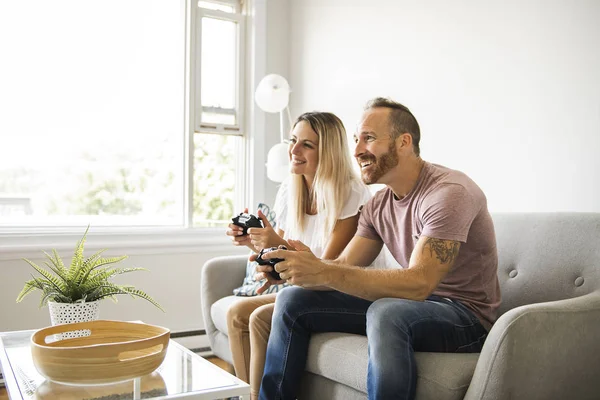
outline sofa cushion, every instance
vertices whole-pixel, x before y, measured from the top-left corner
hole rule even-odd
[[[312,336],[310,343],[306,371],[320,375],[330,380],[344,384],[362,392],[366,393],[368,357],[368,344],[365,336],[339,333],[320,333]],[[418,370],[417,397],[421,399],[462,399],[470,383],[478,358],[480,354],[448,353],[425,353],[417,352],[416,357]]]
[[[498,274],[502,295],[502,303],[499,310],[499,315],[519,306],[536,303],[574,298],[594,292],[600,288],[600,248],[597,244],[600,233],[600,214],[594,213],[499,213],[493,215],[498,247],[499,262],[498,267]]]
[[[218,330],[228,336],[227,316],[227,312],[231,305],[236,302],[245,298],[243,297],[231,295],[230,296],[224,297],[212,304],[210,311],[212,320],[215,326]]]

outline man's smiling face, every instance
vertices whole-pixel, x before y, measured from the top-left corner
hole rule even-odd
[[[389,116],[390,110],[386,108],[374,108],[366,111],[363,115],[354,138],[356,145],[354,155],[360,167],[362,180],[365,184],[386,183],[386,174],[392,169],[398,165],[399,160],[396,148],[396,142],[392,137],[391,127],[389,121]]]

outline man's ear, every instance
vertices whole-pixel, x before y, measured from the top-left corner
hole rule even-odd
[[[412,140],[412,136],[408,133],[402,133],[396,140],[398,146],[402,149],[412,149],[413,145]]]

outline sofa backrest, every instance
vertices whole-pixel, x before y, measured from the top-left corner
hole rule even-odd
[[[499,315],[511,309],[522,305],[577,297],[600,290],[600,213],[492,213],[496,234],[499,260],[498,274],[502,295],[502,302]]]

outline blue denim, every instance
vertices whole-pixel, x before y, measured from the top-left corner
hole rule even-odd
[[[426,301],[385,298],[373,302],[335,291],[312,291],[297,287],[288,287],[280,292],[277,298],[267,350],[265,368],[259,396],[260,400],[295,399],[305,366],[311,334],[321,332],[340,332],[367,335],[369,346],[369,358],[367,380],[368,399],[414,399],[416,390],[417,372],[414,351],[441,352],[480,352],[487,333],[477,318],[468,308],[456,301],[431,295]]]

